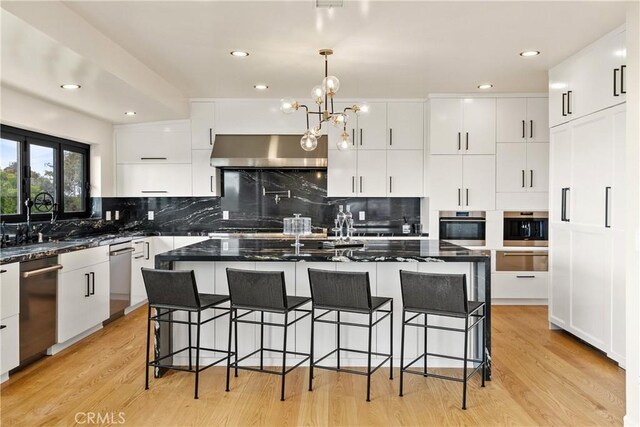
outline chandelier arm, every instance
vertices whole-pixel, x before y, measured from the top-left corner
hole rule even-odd
[[[308,130],[310,129],[309,124],[309,109],[306,105],[302,104],[304,105],[300,105],[300,107],[305,109],[306,111],[305,115],[307,127],[307,131]]]

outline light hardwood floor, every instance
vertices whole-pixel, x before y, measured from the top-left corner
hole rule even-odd
[[[307,369],[298,369],[287,377],[287,401],[279,402],[279,377],[242,371],[239,378],[232,379],[232,392],[224,393],[224,368],[212,368],[202,373],[199,400],[193,400],[193,375],[174,371],[160,380],[152,380],[150,390],[144,391],[145,308],[111,324],[82,342],[53,357],[47,358],[13,375],[1,388],[1,420],[3,426],[72,425],[79,421],[86,424],[85,413],[112,414],[112,421],[118,422],[120,412],[129,426],[196,425],[359,425],[519,425],[621,425],[624,412],[624,371],[605,357],[564,332],[547,330],[547,307],[494,306],[493,311],[493,380],[482,390],[477,376],[471,380],[466,411],[460,409],[461,384],[411,375],[405,377],[405,397],[398,397],[398,380],[389,381],[386,369],[378,370],[372,380],[372,402],[366,403],[364,397],[365,377],[322,371],[317,372],[313,393],[307,391]]]

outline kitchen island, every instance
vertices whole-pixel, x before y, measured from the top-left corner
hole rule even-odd
[[[439,273],[466,274],[469,299],[487,302],[487,335],[486,346],[490,369],[491,339],[491,273],[490,251],[471,250],[439,240],[368,240],[364,248],[336,249],[322,248],[322,242],[315,240],[304,240],[300,253],[296,255],[290,239],[265,240],[264,239],[211,239],[185,247],[156,255],[155,264],[157,269],[180,270],[194,270],[200,293],[228,294],[226,267],[253,270],[284,271],[288,295],[309,296],[308,268],[344,271],[368,271],[370,276],[372,296],[392,297],[394,310],[394,337],[393,350],[395,367],[399,365],[402,304],[399,270]],[[156,329],[155,346],[156,356],[163,356],[187,345],[188,335],[183,325],[177,325],[172,328],[163,323]],[[446,354],[461,357],[463,352],[463,341],[459,333],[438,330],[429,330],[429,353]],[[222,318],[202,328],[202,347],[227,348],[228,330],[227,318]],[[316,329],[315,353],[316,358],[336,348],[335,325],[320,324]],[[423,353],[423,329],[407,327],[404,364]],[[289,349],[298,352],[309,352],[310,321],[305,319],[295,325]],[[259,336],[252,325],[239,325],[239,357],[259,348]],[[366,348],[366,335],[358,328],[342,327],[341,332],[341,347]],[[382,353],[389,351],[387,322],[380,322],[374,335],[373,350]],[[282,331],[265,329],[265,347],[276,348],[281,347]],[[353,366],[366,366],[366,358],[358,353],[341,359],[341,364]],[[428,359],[429,367],[461,367],[456,360]],[[482,347],[480,334],[471,333],[472,357],[480,357]],[[461,326],[460,319],[429,318],[430,324],[457,327]],[[189,364],[187,358],[176,355],[170,363],[181,366]],[[347,321],[363,322],[362,314],[349,314]],[[265,364],[280,364],[276,359],[265,359]],[[266,314],[265,320],[275,320],[276,314]],[[255,365],[257,360],[247,359],[247,366]],[[209,363],[210,358],[201,356],[201,363]],[[162,370],[157,370],[155,375],[162,375]]]

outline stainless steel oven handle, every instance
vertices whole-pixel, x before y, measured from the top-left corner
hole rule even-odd
[[[54,265],[39,269],[25,272],[21,273],[21,277],[26,278],[28,278],[34,276],[40,275],[59,270],[63,268],[63,266],[59,264],[55,264],[57,265]]]
[[[109,252],[109,256],[116,256],[121,255],[127,253],[133,252],[136,250],[132,247],[128,248],[126,248],[119,250],[111,252]]]
[[[503,252],[503,256],[541,256],[548,257],[548,253],[542,252],[508,252],[510,253],[505,252],[504,254]]]
[[[486,222],[486,219],[463,218],[455,219],[442,219],[442,218],[438,221],[443,222]]]

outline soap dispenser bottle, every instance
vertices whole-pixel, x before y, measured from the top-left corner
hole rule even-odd
[[[402,226],[402,233],[405,234],[410,234],[411,228],[406,216],[404,218],[403,216],[404,222],[404,223]]]

